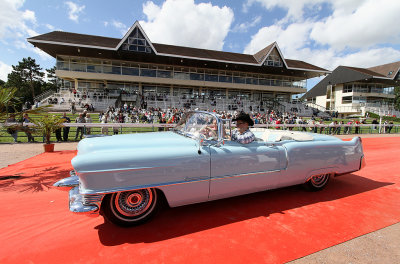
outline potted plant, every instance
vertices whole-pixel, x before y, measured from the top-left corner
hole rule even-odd
[[[42,133],[44,137],[44,151],[47,152],[53,152],[54,150],[54,144],[52,144],[50,140],[51,136],[52,133],[63,126],[64,119],[54,116],[45,115],[32,121],[35,125],[35,130],[36,130]]]

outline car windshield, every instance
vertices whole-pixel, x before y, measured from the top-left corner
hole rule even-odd
[[[196,138],[203,138],[209,140],[218,140],[218,122],[217,118],[213,115],[209,113],[199,112],[189,112],[184,116],[173,130],[178,133],[189,137]]]

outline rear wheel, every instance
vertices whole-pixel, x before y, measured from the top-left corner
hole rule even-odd
[[[104,215],[109,221],[117,225],[127,227],[141,224],[145,222],[152,217],[156,210],[158,202],[158,198],[156,190],[151,188],[146,188],[148,189],[143,189],[121,192],[114,193],[105,197],[104,201],[102,206]]]
[[[314,175],[304,184],[307,189],[311,191],[318,191],[323,189],[328,183],[330,178],[330,174],[329,173],[327,174]]]

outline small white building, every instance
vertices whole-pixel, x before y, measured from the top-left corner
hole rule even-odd
[[[322,80],[304,95],[302,98],[312,105],[316,105],[329,111],[338,112],[340,116],[357,115],[364,115],[365,111],[369,111],[382,114],[392,114],[394,112],[394,87],[400,86],[400,61],[369,68],[360,68],[344,66],[339,66],[329,75]]]

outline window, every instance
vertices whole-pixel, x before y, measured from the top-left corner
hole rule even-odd
[[[352,96],[346,96],[342,97],[342,104],[348,104],[352,103]]]
[[[232,76],[230,76],[220,75],[219,78],[219,82],[233,83],[232,82]]]
[[[205,74],[205,81],[218,82],[218,75]]]
[[[139,69],[137,68],[122,67],[122,74],[125,75],[139,76]]]
[[[282,67],[283,65],[282,60],[281,60],[279,55],[269,55],[266,60],[264,64],[266,66],[278,67]]]
[[[158,70],[157,73],[157,77],[162,78],[172,78],[172,73],[171,71],[163,70]]]
[[[352,84],[345,84],[343,89],[343,93],[348,93],[352,92]]]
[[[246,79],[244,77],[240,77],[237,76],[233,77],[233,82],[236,83],[246,83]]]
[[[138,52],[151,53],[151,48],[150,43],[148,43],[144,36],[139,29],[139,28],[136,27],[132,32],[131,34],[125,41],[121,46],[121,49],[127,51],[133,51]]]
[[[204,75],[200,73],[190,73],[190,79],[192,80],[196,80],[203,81],[204,79]]]
[[[156,77],[156,70],[154,69],[140,69],[140,76],[151,77]]]
[[[247,77],[246,80],[246,84],[258,85],[256,84],[258,84],[258,80],[257,78]]]

